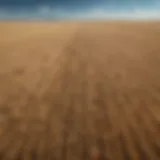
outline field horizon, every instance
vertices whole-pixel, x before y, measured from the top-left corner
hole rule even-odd
[[[10,22],[0,21],[0,131],[0,159],[8,160],[9,159],[29,160],[34,159],[48,160],[52,159],[57,160],[160,160],[160,53],[160,21],[148,22],[123,21],[79,22],[74,21],[53,23],[51,22]]]

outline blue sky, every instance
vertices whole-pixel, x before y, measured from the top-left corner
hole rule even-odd
[[[51,20],[68,19],[124,19],[160,19],[160,0],[0,0],[0,19],[47,19]]]

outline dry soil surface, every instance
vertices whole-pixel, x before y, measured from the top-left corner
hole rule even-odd
[[[73,22],[68,23],[14,22],[1,22],[0,25],[0,159],[8,160],[51,160],[49,159],[58,160],[160,160],[160,22],[83,22],[79,23]]]

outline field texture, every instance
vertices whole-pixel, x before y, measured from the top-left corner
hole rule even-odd
[[[160,22],[155,22],[151,23],[145,22],[105,22],[57,23],[19,22],[1,22],[0,25],[0,159],[7,160],[91,160],[160,160]]]

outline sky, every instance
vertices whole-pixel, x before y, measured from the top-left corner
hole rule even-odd
[[[68,20],[77,19],[81,20],[98,19],[132,19],[141,19],[151,20],[154,19],[160,19],[160,0],[0,0],[0,19],[23,19],[52,20]]]

